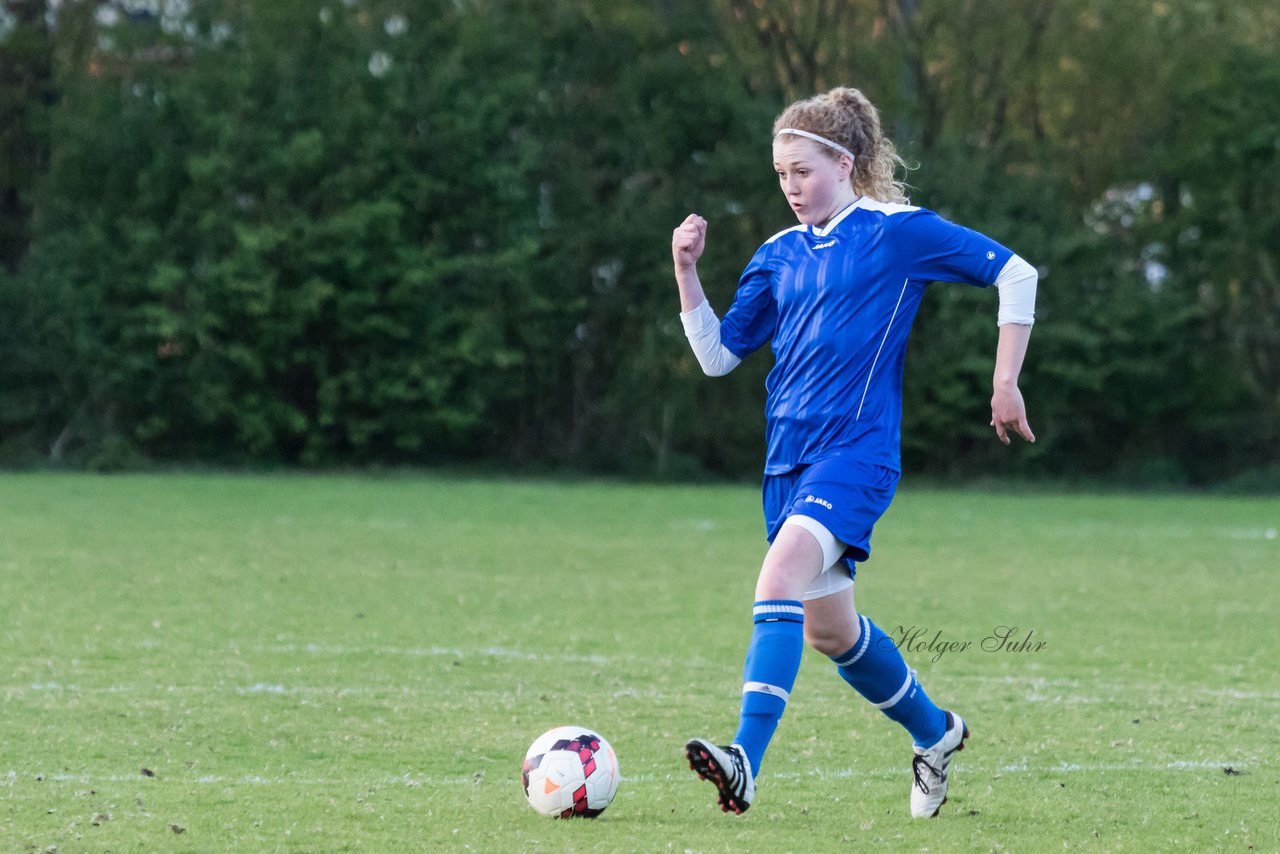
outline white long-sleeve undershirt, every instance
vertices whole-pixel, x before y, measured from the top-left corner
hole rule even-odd
[[[1038,277],[1036,269],[1018,255],[1013,254],[993,283],[999,292],[999,307],[997,321],[998,326],[1013,324],[1030,326],[1034,324],[1034,314]]]
[[[731,372],[742,360],[722,344],[720,336],[720,321],[705,298],[698,306],[680,315],[686,336],[701,368],[709,376],[722,376]],[[1037,270],[1015,253],[1010,258],[993,283],[999,293],[998,325],[1016,324],[1030,326],[1034,324],[1034,310],[1038,279]]]
[[[730,351],[721,343],[720,332],[720,321],[705,298],[699,305],[687,312],[683,312],[680,316],[686,335],[699,364],[706,375],[715,377],[727,374],[740,363],[741,359]]]

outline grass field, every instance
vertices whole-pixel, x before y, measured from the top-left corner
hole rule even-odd
[[[722,816],[680,755],[689,735],[732,736],[753,584],[762,550],[757,494],[751,487],[672,487],[435,478],[0,475],[0,851],[478,851],[1179,850],[1276,851],[1280,846],[1280,632],[1280,499],[1013,494],[914,488],[908,480],[876,534],[874,558],[859,571],[858,605],[892,634],[914,626],[973,647],[937,655],[918,646],[905,654],[935,699],[964,713],[974,736],[954,765],[951,800],[935,822],[908,819],[909,739],[845,687],[826,660],[809,651],[786,716],[765,763],[757,803],[744,817]],[[553,822],[531,812],[519,787],[520,758],[535,735],[562,722],[598,728],[616,747],[624,776],[615,804],[596,822]],[[1044,643],[1040,650],[985,652],[978,647],[1000,625]]]

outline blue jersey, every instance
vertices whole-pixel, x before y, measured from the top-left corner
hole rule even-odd
[[[735,299],[721,321],[721,342],[740,358],[771,341],[776,363],[767,379],[766,474],[779,474],[837,453],[900,471],[901,384],[908,334],[927,283],[937,280],[985,286],[993,282],[1013,252],[983,235],[949,222],[929,210],[908,205],[883,203],[863,197],[831,219],[825,227],[801,225],[780,232],[760,247],[742,274]]]

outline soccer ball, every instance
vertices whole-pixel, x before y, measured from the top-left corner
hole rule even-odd
[[[536,739],[527,751],[522,768],[522,783],[530,805],[541,814],[555,818],[596,817],[610,804],[617,790],[619,779],[619,767],[615,753],[607,741],[592,730],[582,727],[564,726],[550,730]]]

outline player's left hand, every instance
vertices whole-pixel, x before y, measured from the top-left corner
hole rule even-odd
[[[1010,431],[1015,432],[1027,441],[1034,444],[1035,438],[1027,420],[1023,397],[1016,385],[996,388],[991,401],[992,417],[990,425],[994,427],[1001,442],[1006,445],[1011,444]]]

